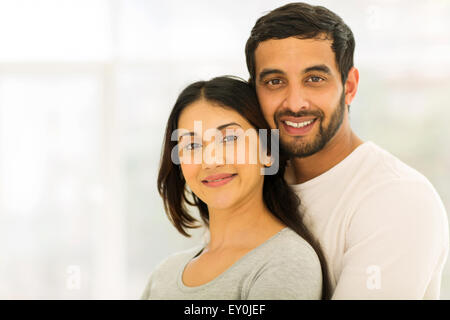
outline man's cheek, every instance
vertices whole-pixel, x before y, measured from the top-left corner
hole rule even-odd
[[[277,108],[277,105],[273,98],[269,95],[262,93],[264,92],[258,91],[257,94],[261,109],[266,120],[270,126],[272,128],[276,128],[275,122],[274,121],[274,115]]]
[[[267,122],[272,129],[276,129],[277,127],[277,126],[274,119],[274,111],[270,112],[270,111],[268,112],[263,112],[265,118]]]
[[[276,107],[272,104],[262,102],[261,104],[261,108],[264,116],[267,122],[272,126],[274,125],[274,116],[276,109]]]

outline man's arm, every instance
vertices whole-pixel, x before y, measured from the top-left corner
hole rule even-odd
[[[153,271],[150,275],[146,285],[142,294],[141,295],[140,300],[149,300],[150,296],[150,291],[152,283],[152,278],[154,273]]]
[[[362,200],[355,210],[349,224],[346,236],[346,246],[343,261],[343,268],[333,295],[333,299],[408,299],[439,298],[440,280],[443,266],[447,257],[449,243],[447,215],[439,197],[430,184],[425,181],[414,181],[396,180],[373,188]],[[430,291],[428,287],[432,279],[439,284]]]

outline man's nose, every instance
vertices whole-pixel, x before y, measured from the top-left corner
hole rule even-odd
[[[283,102],[283,107],[292,111],[293,112],[298,112],[304,110],[310,109],[310,103],[304,88],[302,88],[300,84],[290,84],[286,92],[286,96]]]

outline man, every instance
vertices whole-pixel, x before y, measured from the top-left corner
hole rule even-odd
[[[438,299],[443,268],[447,258],[449,245],[447,215],[438,194],[426,178],[372,142],[364,142],[352,131],[349,119],[349,107],[357,91],[359,78],[358,70],[353,66],[354,38],[350,29],[337,15],[323,7],[299,3],[292,3],[279,8],[260,18],[256,23],[246,44],[246,58],[251,82],[255,88],[264,114],[271,127],[280,129],[280,145],[292,158],[285,178],[298,193],[305,222],[320,243],[326,256],[334,299]]]

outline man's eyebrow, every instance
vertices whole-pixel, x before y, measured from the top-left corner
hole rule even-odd
[[[323,64],[319,65],[315,65],[304,69],[303,72],[303,73],[307,73],[313,71],[319,71],[327,74],[331,74],[330,68]]]
[[[285,72],[279,69],[264,69],[260,72],[259,77],[259,81],[262,81],[263,78],[270,74],[285,74]]]
[[[303,74],[313,71],[319,71],[327,74],[331,74],[331,71],[329,67],[323,64],[319,64],[321,65],[316,65],[308,67],[303,70]],[[259,75],[259,79],[261,82],[265,76],[272,74],[280,74],[285,75],[285,72],[279,69],[263,69]]]

